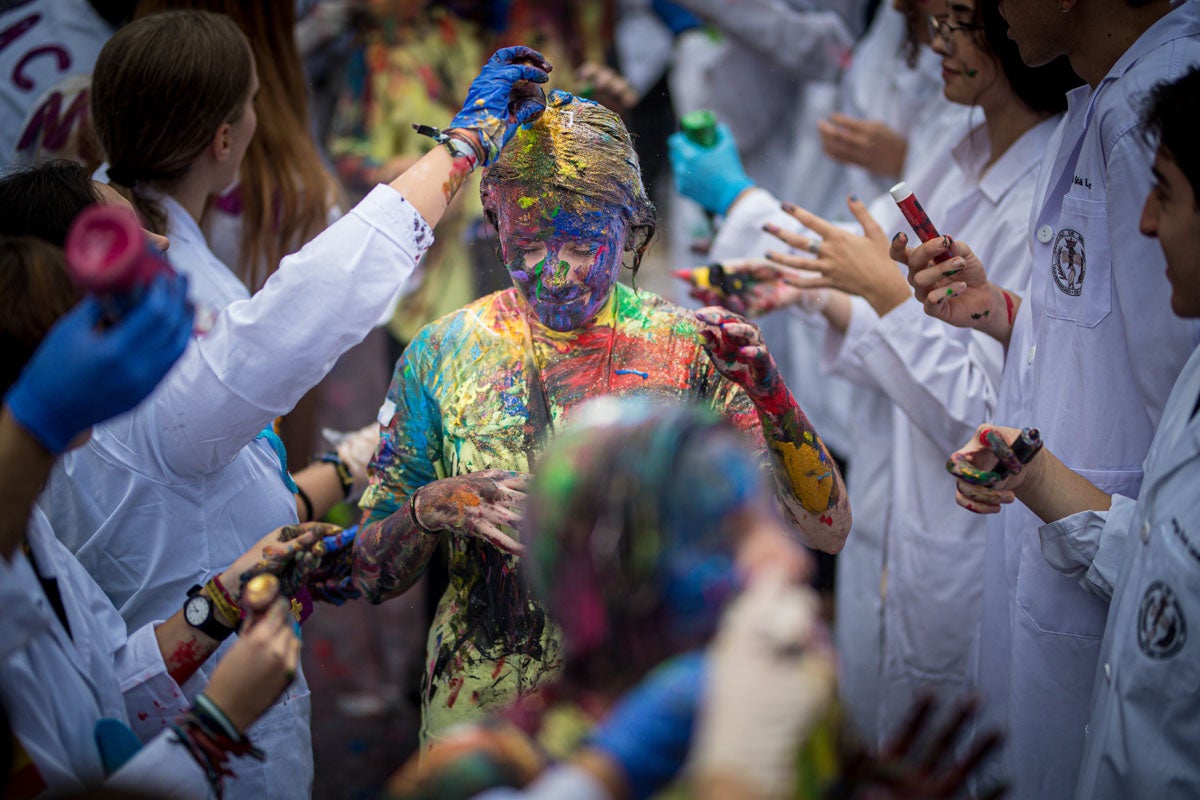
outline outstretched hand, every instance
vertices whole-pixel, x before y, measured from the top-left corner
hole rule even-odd
[[[869,799],[874,800],[936,800],[958,796],[979,764],[1004,740],[1002,734],[993,730],[981,734],[965,758],[959,760],[954,757],[956,743],[962,731],[978,712],[978,700],[969,697],[954,704],[950,718],[939,727],[930,731],[930,722],[935,704],[932,697],[925,697],[915,703],[906,722],[897,735],[878,753],[874,754],[857,747],[846,759],[841,782],[826,795],[827,800]],[[1006,794],[1007,786],[999,785],[987,790],[979,797],[994,800]]]
[[[742,316],[757,317],[793,305],[803,305],[812,292],[791,286],[786,279],[791,271],[757,259],[734,259],[692,270],[674,270],[673,275],[689,284],[689,295],[707,306],[720,306]],[[713,268],[718,266],[723,270],[727,283],[738,287],[731,290],[725,290],[713,284],[710,275]]]
[[[480,164],[488,166],[495,162],[504,146],[513,136],[518,126],[537,119],[546,107],[545,92],[539,84],[545,83],[553,66],[537,51],[521,45],[496,50],[472,83],[463,106],[447,130],[472,131],[478,139]]]
[[[745,389],[752,399],[764,399],[776,391],[781,380],[777,366],[766,345],[759,328],[744,318],[721,307],[706,307],[695,312],[703,345],[718,372]]]
[[[910,293],[903,276],[896,268],[889,256],[888,237],[861,201],[853,197],[846,203],[863,230],[863,235],[855,235],[794,204],[784,203],[781,208],[815,235],[800,235],[771,224],[764,225],[764,230],[798,251],[807,251],[811,257],[772,251],[766,254],[768,259],[786,267],[818,273],[820,277],[802,278],[794,277],[790,282],[794,287],[807,289],[832,288],[865,298],[881,315],[907,300]]]
[[[476,537],[514,555],[523,555],[525,547],[503,531],[501,527],[517,528],[522,519],[529,474],[490,469],[437,480],[418,489],[413,508],[418,525],[428,531],[443,531]]]

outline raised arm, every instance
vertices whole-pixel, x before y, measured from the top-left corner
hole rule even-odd
[[[842,547],[851,527],[851,515],[846,489],[840,472],[823,442],[783,381],[757,327],[738,315],[721,308],[711,307],[696,312],[704,345],[716,369],[724,376],[744,389],[755,407],[771,459],[780,499],[789,518],[804,534],[809,545],[826,552],[837,553]]]

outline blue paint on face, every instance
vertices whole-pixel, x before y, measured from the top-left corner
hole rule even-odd
[[[532,196],[517,185],[500,188],[500,201],[497,206],[502,257],[515,286],[543,325],[555,331],[564,332],[581,328],[597,316],[612,295],[620,269],[626,226],[620,209],[601,207],[597,210],[581,209],[578,196],[555,192]]]

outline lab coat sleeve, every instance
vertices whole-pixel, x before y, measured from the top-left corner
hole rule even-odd
[[[1113,495],[1109,511],[1084,511],[1039,527],[1042,555],[1053,568],[1069,576],[1076,577],[1083,588],[1107,601],[1111,600],[1124,557],[1126,544],[1134,520],[1137,501],[1120,495]]]
[[[492,789],[475,796],[475,800],[555,800],[568,797],[578,800],[610,800],[610,796],[601,783],[587,771],[569,764],[563,764],[550,768],[524,789],[504,788]]]
[[[857,296],[850,296],[851,310],[849,324],[843,333],[828,325],[821,347],[821,368],[826,372],[846,379],[864,388],[882,390],[876,377],[861,358],[859,344],[867,334],[879,324],[879,317],[867,301]]]
[[[810,80],[833,80],[848,62],[849,55],[856,42],[856,34],[839,13],[830,10],[797,8],[782,0],[675,0],[679,5],[693,12],[745,47],[760,55],[792,77]]]
[[[991,419],[995,410],[1004,352],[1000,343],[981,333],[950,329],[942,322],[925,314],[922,305],[911,298],[862,331],[862,335],[852,341],[848,331],[846,348],[854,354],[849,360],[862,366],[874,379],[875,383],[931,440],[948,453],[960,447],[972,434],[979,423]]]
[[[202,476],[227,463],[275,417],[288,412],[303,395],[326,375],[340,356],[368,334],[433,240],[432,231],[416,209],[391,187],[378,186],[350,212],[296,253],[284,259],[278,270],[254,297],[231,304],[219,315],[213,328],[190,347],[151,399],[136,413],[145,415],[134,431],[148,438],[146,451],[155,453],[160,467],[168,474],[184,477]]]
[[[808,230],[780,208],[780,200],[766,190],[755,187],[746,192],[732,207],[723,220],[711,247],[709,255],[715,261],[739,258],[762,258],[768,250],[787,251],[791,249],[779,239],[763,231],[764,223],[771,222],[785,230],[803,233]]]
[[[134,796],[151,796],[165,800],[203,800],[212,796],[207,779],[202,768],[179,740],[173,729],[159,733],[105,782],[105,788],[117,792],[127,792]],[[233,769],[237,769],[235,761]]]

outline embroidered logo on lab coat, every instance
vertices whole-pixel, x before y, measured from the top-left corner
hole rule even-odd
[[[1173,590],[1161,581],[1154,581],[1147,589],[1140,606],[1138,617],[1138,642],[1141,649],[1150,658],[1165,659],[1175,655],[1185,644],[1187,636],[1187,624],[1180,605]]]
[[[1054,243],[1051,270],[1054,281],[1059,290],[1070,296],[1080,296],[1086,270],[1086,261],[1083,235],[1076,231],[1064,228],[1058,232]]]

